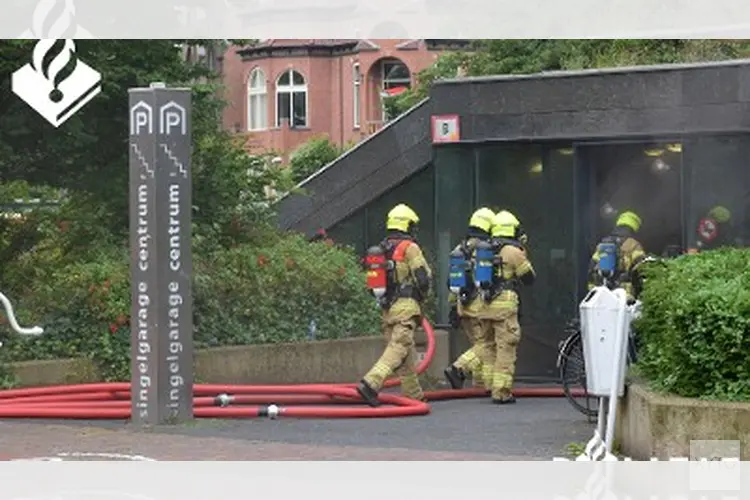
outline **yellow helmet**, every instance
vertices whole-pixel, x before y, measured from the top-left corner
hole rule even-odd
[[[625,226],[631,228],[635,233],[640,229],[642,222],[641,218],[635,213],[631,211],[625,211],[619,215],[616,221],[616,226]]]
[[[419,218],[415,211],[405,204],[399,204],[392,209],[387,215],[386,228],[388,230],[393,230],[405,232],[409,232],[411,228],[412,224],[419,224]]]
[[[469,222],[469,226],[490,233],[492,228],[493,221],[495,214],[491,209],[484,207],[477,210],[472,214]]]
[[[520,222],[515,215],[505,209],[496,214],[493,220],[493,224],[491,233],[493,237],[500,237],[513,238],[517,237],[517,234]]]
[[[731,218],[731,213],[726,207],[718,205],[714,207],[708,212],[708,216],[714,219],[720,223],[724,223],[728,222]]]

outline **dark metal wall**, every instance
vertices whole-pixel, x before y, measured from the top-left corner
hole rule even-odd
[[[306,194],[292,194],[280,202],[278,225],[283,229],[290,229],[311,235],[319,228],[329,228],[372,201],[427,165],[431,161],[430,114],[430,101],[425,101],[352,150],[302,185]]]
[[[697,65],[678,65],[598,71],[558,72],[538,75],[493,77],[448,81],[435,85],[430,98],[364,142],[304,184],[305,194],[290,195],[280,202],[278,226],[310,234],[321,227],[331,227],[424,167],[432,157],[430,118],[433,114],[460,114],[462,141],[502,140],[506,141],[559,139],[584,140],[714,132],[750,131],[750,60]]]
[[[460,114],[462,140],[473,141],[492,139],[513,140],[536,139],[585,139],[750,130],[750,60],[723,63],[650,67],[625,70],[562,72],[537,75],[482,78],[441,82],[432,89],[431,100],[434,114]]]

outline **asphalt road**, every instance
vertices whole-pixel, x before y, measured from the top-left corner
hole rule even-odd
[[[432,403],[432,413],[424,417],[354,420],[295,420],[291,419],[239,421],[220,421],[200,422],[195,425],[164,429],[158,432],[185,434],[206,437],[230,437],[235,439],[305,445],[366,447],[379,448],[405,448],[413,450],[463,452],[500,455],[510,457],[525,457],[529,459],[550,459],[556,456],[564,456],[566,445],[572,442],[584,442],[590,438],[594,427],[563,398],[548,399],[521,399],[516,405],[502,406],[493,405],[486,399],[446,401]]]
[[[239,459],[259,459],[253,457],[315,459],[376,460],[381,459],[434,460],[544,460],[566,456],[566,446],[573,442],[582,443],[590,438],[594,427],[563,398],[537,399],[519,399],[517,405],[495,406],[487,399],[445,401],[432,403],[432,414],[421,417],[345,420],[313,420],[303,419],[199,420],[179,426],[161,426],[146,430],[137,429],[127,423],[112,421],[53,421],[5,420],[6,432],[1,432],[0,440],[5,448],[18,450],[29,449],[29,435],[35,435],[42,444],[34,457],[64,448],[90,452],[139,453],[159,459],[166,459],[150,448],[165,451],[172,446],[182,450],[171,456],[191,460],[206,460],[217,459],[223,447],[230,445],[241,453],[233,452]],[[81,449],[71,443],[80,442]],[[103,440],[99,436],[110,436]]]
[[[224,438],[257,442],[329,447],[386,448],[474,454],[489,454],[510,459],[548,459],[565,455],[565,447],[572,442],[585,442],[591,437],[594,427],[584,416],[574,410],[564,398],[536,399],[519,399],[516,405],[502,406],[492,405],[488,399],[475,399],[433,402],[431,415],[421,417],[347,420],[269,419],[237,420],[198,420],[193,423],[172,427],[158,427],[147,432],[206,438]],[[78,423],[89,427],[122,428],[123,423],[87,421]]]

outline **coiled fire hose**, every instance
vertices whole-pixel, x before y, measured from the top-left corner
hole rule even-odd
[[[410,399],[400,395],[384,392],[378,396],[382,406],[374,408],[363,405],[354,384],[249,385],[195,384],[194,389],[194,415],[198,418],[252,418],[256,417],[321,418],[374,418],[428,415],[432,409],[428,403]],[[105,419],[129,419],[131,415],[131,385],[127,382],[119,382],[27,388],[0,391],[0,418],[78,419],[82,420]],[[485,389],[433,390],[425,393],[426,398],[431,401],[488,396]],[[435,354],[435,333],[429,321],[423,318],[422,325],[427,337],[427,351],[416,371],[421,374],[430,366]],[[564,394],[560,388],[523,387],[514,389],[515,397],[560,397]],[[398,379],[389,379],[384,386],[393,387],[400,385]]]

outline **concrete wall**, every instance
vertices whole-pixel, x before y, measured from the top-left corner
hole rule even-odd
[[[631,384],[620,404],[616,436],[623,454],[636,460],[646,460],[654,457],[664,461],[671,457],[690,457],[690,440],[739,440],[741,444],[741,458],[746,461],[750,455],[750,403],[715,402],[669,396],[664,396],[653,393],[641,385]]]
[[[12,364],[11,369],[17,376],[22,387],[30,387],[52,385],[86,383],[96,382],[101,380],[94,365],[89,359],[70,359],[39,361],[31,361]]]
[[[497,139],[508,141],[529,140],[619,138],[658,135],[744,131],[750,130],[750,59],[703,64],[656,66],[473,78],[438,82],[431,90],[432,114],[460,114],[461,140],[470,141]]]
[[[224,347],[197,351],[195,355],[196,381],[206,383],[288,384],[309,383],[349,383],[358,381],[376,361],[382,352],[384,344],[381,336],[370,337],[282,344]],[[23,387],[95,382],[100,380],[95,368],[88,359],[36,361],[13,364],[13,368]],[[436,353],[428,372],[428,376],[442,378],[442,370],[449,362],[449,334],[439,329],[436,333]],[[417,351],[423,353],[426,348],[426,337],[420,329],[417,336]]]

